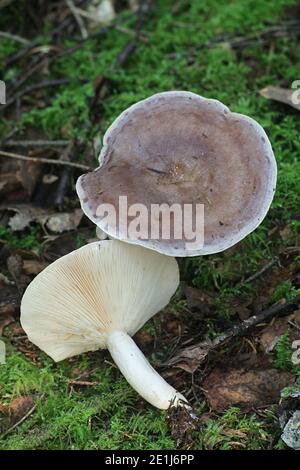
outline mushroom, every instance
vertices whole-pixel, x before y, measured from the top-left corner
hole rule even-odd
[[[56,362],[89,351],[107,348],[122,373],[131,386],[148,402],[161,409],[167,409],[170,405],[187,407],[187,401],[155,371],[131,338],[152,316],[166,306],[179,284],[179,271],[175,258],[165,256],[150,250],[113,240],[106,240],[89,244],[66,255],[52,263],[33,280],[26,290],[21,303],[21,323],[30,340],[49,355]]]
[[[205,255],[220,252],[236,244],[256,228],[265,217],[273,198],[276,182],[276,163],[268,137],[261,126],[249,117],[231,111],[220,102],[183,91],[172,91],[157,94],[135,104],[122,113],[106,132],[99,160],[99,168],[80,177],[77,183],[77,189],[83,211],[94,223],[112,237],[149,248],[171,256],[188,256]],[[178,203],[183,209],[187,203],[194,209],[201,203],[204,207],[204,236],[191,245],[187,241],[187,237],[177,238],[172,230],[169,238],[145,236],[134,238],[128,234],[128,226],[132,219],[128,218],[127,224],[119,223],[119,201],[121,196],[126,196],[128,208],[140,203],[147,208],[147,214],[141,217],[148,218],[152,205],[167,204],[169,208]],[[117,211],[116,220],[103,217],[98,208],[110,203]]]

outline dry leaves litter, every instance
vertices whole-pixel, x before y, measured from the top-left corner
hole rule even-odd
[[[256,408],[278,403],[280,397],[280,393],[283,388],[293,383],[293,378],[292,374],[272,368],[271,366],[259,367],[252,366],[248,367],[244,361],[240,366],[237,362],[235,366],[224,365],[214,368],[204,381],[203,386],[204,393],[208,401],[209,405],[214,411],[221,412],[227,408],[232,406],[236,406],[246,411],[252,410]]]
[[[14,231],[21,231],[28,227],[30,223],[35,222],[40,224],[45,229],[47,229],[54,233],[61,233],[76,229],[80,223],[83,216],[83,211],[79,208],[69,212],[55,212],[52,210],[47,209],[24,204],[20,204],[13,207],[2,208],[2,210],[7,210],[15,213],[9,219],[8,226]]]

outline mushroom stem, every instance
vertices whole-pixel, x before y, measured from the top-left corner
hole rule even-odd
[[[186,399],[164,380],[155,370],[150,364],[130,336],[124,332],[120,331],[114,331],[107,337],[107,347],[113,359],[128,382],[141,396],[151,404],[160,409],[167,409],[171,406],[188,406]]]

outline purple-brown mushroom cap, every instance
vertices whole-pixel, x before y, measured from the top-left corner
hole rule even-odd
[[[135,104],[122,113],[106,132],[99,160],[99,168],[80,177],[76,185],[83,211],[92,221],[109,235],[130,243],[135,243],[171,256],[195,256],[220,252],[236,244],[256,228],[265,217],[272,201],[276,184],[276,161],[268,138],[262,127],[254,120],[246,116],[232,112],[219,101],[204,98],[193,93],[182,91],[172,91],[157,94]],[[148,237],[144,239],[131,239],[122,225],[118,225],[119,196],[127,196],[128,207],[134,204],[143,204],[151,213],[151,204],[181,204],[204,205],[204,243],[191,249],[185,238],[177,239],[172,231],[170,239]],[[117,213],[117,226],[98,215],[98,207],[104,204],[112,204]]]

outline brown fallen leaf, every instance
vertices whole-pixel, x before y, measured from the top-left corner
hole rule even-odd
[[[273,351],[281,335],[287,331],[291,332],[290,333],[290,341],[300,339],[300,332],[297,328],[293,328],[293,324],[300,325],[300,310],[296,310],[294,313],[285,317],[281,317],[277,318],[263,329],[258,336],[258,340],[261,348],[264,352],[269,353]]]
[[[249,295],[248,299],[243,299],[236,297],[238,298],[233,299],[230,305],[230,309],[232,313],[233,314],[237,314],[240,319],[241,320],[245,320],[249,318],[251,314],[251,310],[250,305],[252,300]]]
[[[18,204],[18,205],[6,207],[2,206],[0,209],[2,211],[9,211],[15,213],[9,219],[8,224],[12,231],[21,231],[28,227],[31,222],[37,221],[43,225],[46,221],[49,215],[49,211],[46,209],[33,206],[26,204]]]
[[[20,188],[20,183],[16,176],[15,172],[13,173],[2,173],[1,171],[0,178],[0,196],[5,196],[6,193],[9,193]]]
[[[154,336],[147,331],[143,329],[142,329],[135,334],[135,340],[141,349],[146,348],[154,344]]]
[[[32,397],[33,396],[22,396],[14,399],[10,402],[9,406],[9,410],[11,425],[12,425],[19,421],[24,416],[32,409],[34,405],[34,401]]]
[[[20,294],[22,294],[29,283],[30,281],[29,277],[24,274],[23,273],[23,261],[22,257],[18,254],[14,254],[10,256],[9,256],[7,260],[7,267],[16,284],[17,287]]]
[[[7,416],[9,413],[8,405],[4,404],[0,402],[0,414],[5,415],[3,416]]]
[[[22,185],[27,192],[29,196],[31,196],[36,186],[36,184],[41,175],[42,168],[42,164],[40,163],[29,161],[20,161],[19,164],[20,168],[19,172],[20,178]]]
[[[0,164],[0,190],[1,202],[9,204],[12,201],[19,200],[23,200],[23,201],[27,198],[27,194],[22,185],[19,172],[19,162],[8,159],[1,159]]]
[[[37,260],[33,259],[28,259],[23,261],[23,270],[26,274],[31,275],[36,275],[38,274],[46,268],[49,264],[48,262],[44,261]]]
[[[19,397],[11,401],[7,408],[8,408],[8,415],[5,409],[4,415],[4,419],[0,421],[0,430],[2,438],[11,432],[17,427],[21,424],[34,412],[36,408],[36,404],[31,396],[22,396],[24,397]]]
[[[300,104],[296,104],[296,103],[293,99],[293,97],[298,91],[294,89],[287,89],[273,86],[269,86],[259,91],[260,95],[268,99],[280,102],[286,104],[287,104],[300,111]]]
[[[16,254],[9,256],[7,260],[7,267],[10,273],[15,281],[21,276],[23,268],[23,261],[21,256],[17,254]]]
[[[172,358],[164,365],[171,366],[178,368],[190,373],[194,373],[198,369],[200,364],[202,364],[207,357],[213,343],[209,340],[205,340],[199,343],[195,347],[191,346],[179,352],[179,354]]]
[[[235,406],[247,411],[260,407],[278,402],[280,398],[280,393],[283,388],[292,384],[293,380],[292,374],[270,367],[266,368],[252,367],[248,368],[245,364],[233,366],[225,365],[214,368],[206,378],[203,384],[204,393],[211,408],[218,412],[222,412],[227,408]]]

